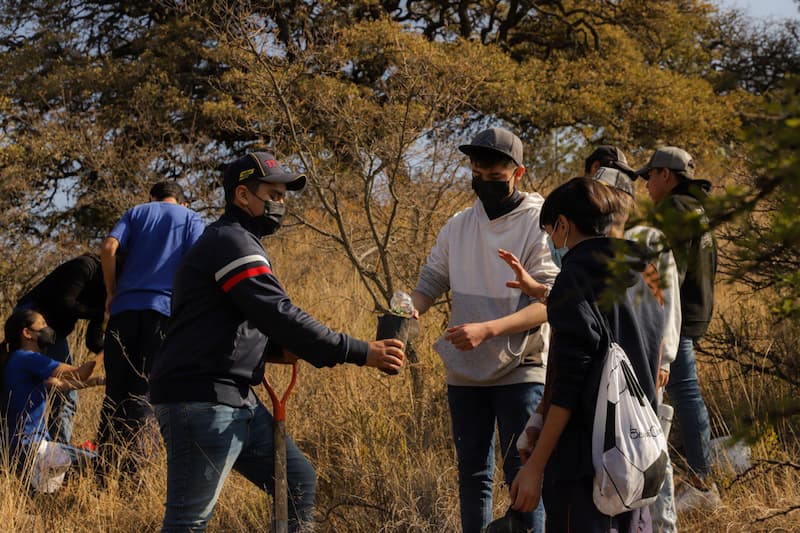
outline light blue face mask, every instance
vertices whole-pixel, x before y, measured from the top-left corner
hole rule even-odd
[[[562,261],[564,256],[570,250],[566,245],[567,238],[565,235],[565,244],[563,247],[557,248],[551,236],[549,234],[547,238],[548,245],[552,259],[555,265],[560,269],[562,268]]]

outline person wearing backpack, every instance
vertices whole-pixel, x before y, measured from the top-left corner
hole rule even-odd
[[[611,339],[625,349],[646,400],[655,410],[659,352],[662,340],[645,332],[663,330],[664,313],[657,301],[649,309],[635,308],[626,296],[626,289],[639,281],[648,263],[648,252],[634,242],[607,237],[618,200],[609,187],[590,179],[575,178],[555,189],[543,204],[539,225],[548,233],[553,259],[562,268],[547,299],[548,317],[551,328],[550,361],[542,410],[542,427],[531,454],[513,482],[511,490],[512,508],[523,512],[536,506],[542,496],[547,510],[546,529],[552,531],[604,532],[611,531],[653,531],[647,507],[611,516],[605,515],[596,508],[593,499],[592,431],[601,370]]]

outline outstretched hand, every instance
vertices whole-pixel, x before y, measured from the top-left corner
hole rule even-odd
[[[403,350],[404,345],[399,339],[384,339],[386,340],[369,341],[369,349],[367,357],[366,366],[374,367],[389,373],[396,373],[404,366],[405,355]]]
[[[526,271],[518,258],[512,253],[503,249],[498,249],[498,254],[501,259],[506,262],[515,274],[516,280],[506,282],[507,287],[520,289],[525,294],[529,296],[541,299],[546,291],[546,286],[538,282]]]

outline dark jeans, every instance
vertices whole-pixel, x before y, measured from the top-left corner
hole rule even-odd
[[[543,499],[547,512],[545,527],[547,532],[574,533],[653,533],[649,509],[646,507],[612,517],[601,513],[594,504],[592,493],[593,478],[589,477],[573,480],[561,480],[550,483],[546,475],[543,485]]]
[[[460,386],[448,386],[448,395],[454,439],[458,458],[459,486],[462,528],[464,533],[478,533],[492,521],[492,500],[494,465],[495,425],[498,429],[503,459],[503,469],[506,483],[510,486],[521,467],[521,463],[516,445],[517,438],[540,401],[543,393],[543,385],[538,383],[520,383],[509,385],[480,387]],[[537,533],[541,533],[544,520],[544,511],[541,504],[531,513],[525,514],[526,527]]]
[[[273,416],[260,402],[254,407],[235,407],[209,402],[186,402],[154,405],[167,451],[167,499],[162,531],[204,531],[213,513],[215,505],[224,483],[231,470],[235,470],[261,489],[274,494],[274,460]],[[289,531],[296,531],[303,523],[311,521],[316,487],[316,476],[313,466],[287,436],[286,442],[289,501]]]
[[[116,463],[123,473],[135,473],[143,459],[151,456],[157,444],[157,431],[152,408],[147,400],[148,390],[148,377],[152,359],[160,347],[167,327],[168,317],[153,310],[123,311],[112,316],[109,321],[105,338],[104,363],[106,374],[106,396],[102,407],[98,439],[104,469]]]

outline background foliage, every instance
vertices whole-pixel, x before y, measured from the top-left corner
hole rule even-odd
[[[798,166],[800,31],[799,20],[753,22],[737,12],[720,12],[710,2],[698,0],[487,0],[223,1],[8,0],[0,4],[0,194],[0,302],[7,310],[21,293],[64,258],[95,246],[126,208],[143,201],[154,180],[177,179],[189,193],[191,205],[211,221],[221,210],[220,171],[226,162],[253,149],[271,149],[288,167],[308,173],[310,187],[289,202],[294,222],[266,246],[278,259],[279,275],[310,310],[335,326],[368,338],[372,332],[370,310],[386,306],[393,290],[411,288],[437,233],[448,217],[473,201],[458,145],[488,125],[503,125],[520,134],[526,146],[526,190],[546,191],[582,170],[582,160],[596,143],[615,143],[640,165],[659,144],[679,145],[691,152],[715,187],[713,213],[721,237],[724,274],[716,320],[701,349],[714,365],[706,387],[718,403],[718,432],[741,429],[742,408],[749,420],[763,420],[753,438],[775,435],[780,445],[768,449],[771,458],[791,459],[797,448],[792,397],[800,383],[796,353],[800,282],[800,170]],[[390,419],[375,443],[413,451],[419,463],[386,473],[388,456],[374,463],[373,476],[418,476],[426,486],[402,485],[408,499],[385,493],[380,505],[370,481],[323,469],[322,498],[341,513],[335,494],[346,486],[361,502],[363,524],[370,524],[369,506],[392,507],[392,520],[409,520],[422,529],[447,530],[453,521],[452,468],[438,361],[428,348],[448,316],[444,301],[426,323],[429,336],[419,343],[412,395],[399,399],[389,384],[374,407]],[[326,426],[336,437],[312,439],[313,430],[298,429],[305,449],[321,465],[344,445],[347,460],[363,466],[371,458],[357,453],[360,445]],[[336,395],[362,396],[335,383],[321,392],[326,402],[353,415],[344,425],[355,434],[371,425]],[[731,399],[742,394],[720,384],[738,380],[751,392],[754,375],[780,394],[749,395],[746,408]],[[438,469],[442,477],[433,479],[413,473]],[[320,298],[301,292],[309,284],[317,288]],[[387,415],[399,401],[403,415]]]

